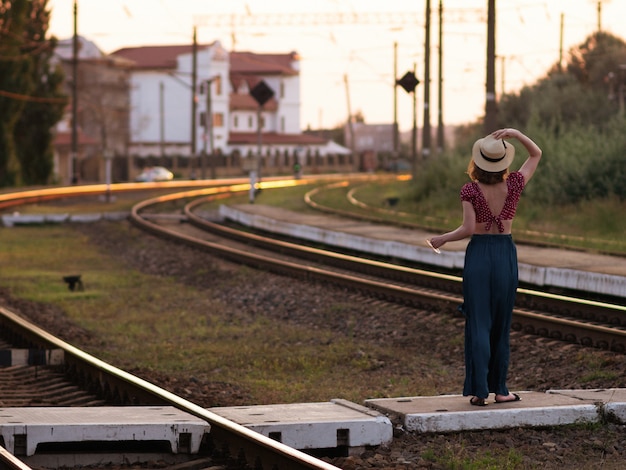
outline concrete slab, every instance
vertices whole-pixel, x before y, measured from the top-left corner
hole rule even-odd
[[[26,214],[14,213],[12,214],[6,214],[2,216],[3,225],[6,227],[12,227],[16,225],[31,224],[41,224],[45,223],[45,215],[30,214]]]
[[[439,255],[428,248],[424,240],[434,234],[423,230],[403,228],[353,220],[325,215],[303,214],[276,207],[257,204],[244,204],[233,206],[219,206],[220,217],[257,229],[358,251],[448,268],[463,269],[466,240],[446,244]],[[546,248],[517,245],[520,281],[534,285],[578,289],[626,298],[626,265],[621,258],[593,253],[577,252],[567,252],[554,248]]]
[[[210,425],[206,422],[173,407],[161,406],[140,407],[48,407],[0,408],[0,433],[3,437],[6,449],[14,455],[32,456],[36,453],[38,444],[49,443],[93,442],[147,441],[170,442],[172,453],[197,453],[203,436],[210,431]],[[18,451],[16,454],[16,437],[18,442]]]
[[[558,390],[548,390],[546,393],[550,395],[557,395],[575,398],[580,400],[584,400],[603,403],[603,404],[615,402],[620,403],[626,403],[626,388],[610,388],[606,389],[580,389]]]
[[[210,411],[284,444],[296,449],[327,449],[341,446],[356,447],[381,445],[391,442],[393,438],[392,424],[387,417],[369,408],[342,399],[335,399],[329,402],[246,406],[233,407],[211,408]]]
[[[497,404],[492,401],[485,407],[476,407],[469,404],[469,397],[458,395],[450,395],[430,397],[410,397],[366,400],[366,406],[391,416],[408,431],[424,433],[437,432],[451,432],[471,430],[499,429],[515,427],[552,426],[571,424],[579,422],[597,422],[600,418],[599,407],[591,400],[583,400],[563,395],[552,395],[536,392],[518,392],[523,399],[518,402]]]
[[[562,390],[550,390],[545,393],[575,398],[581,400],[592,401],[601,406],[602,411],[605,417],[609,417],[612,421],[626,424],[626,389],[620,388],[613,388],[609,389],[584,389]]]
[[[92,214],[74,214],[70,216],[69,221],[73,223],[90,223],[100,221],[103,217],[101,213],[94,213]]]

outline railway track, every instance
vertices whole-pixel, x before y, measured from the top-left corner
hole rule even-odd
[[[462,300],[461,281],[459,277],[363,258],[297,244],[227,227],[199,215],[196,210],[209,199],[218,195],[193,194],[185,193],[145,201],[132,208],[131,221],[137,226],[156,235],[201,249],[237,262],[287,275],[332,283],[388,301],[428,310],[454,312]],[[513,330],[621,353],[626,352],[626,308],[619,305],[542,292],[528,289],[519,289],[517,302],[513,318]],[[158,212],[157,205],[193,196],[198,196],[186,205],[172,224],[172,216]],[[193,232],[180,221],[186,221],[197,230]]]
[[[3,380],[1,388],[4,408],[20,406],[100,406],[107,404],[119,406],[140,405],[166,405],[174,407],[207,422],[210,426],[210,448],[219,449],[219,455],[229,455],[242,461],[240,468],[257,465],[261,468],[294,469],[313,469],[336,470],[336,467],[252,431],[153,384],[108,364],[53,336],[5,308],[0,308],[0,330],[2,334],[3,347],[21,348],[42,353],[61,350],[63,357],[62,365],[54,367],[36,364],[32,367],[11,367],[0,370]],[[27,466],[0,446],[0,468],[26,470]]]
[[[428,310],[454,312],[461,298],[459,277],[431,273],[417,269],[335,253],[247,233],[208,220],[196,211],[206,200],[207,192],[214,194],[210,197],[223,197],[229,192],[227,188],[212,188],[185,192],[145,201],[134,208],[131,219],[134,224],[154,234],[207,251],[241,263],[290,275],[340,284],[350,289],[381,299]],[[280,445],[268,439],[257,440],[259,436],[223,419],[193,405],[151,385],[143,383],[137,388],[121,385],[129,378],[121,371],[114,371],[110,378],[98,367],[103,364],[78,365],[85,357],[69,346],[70,360],[66,368],[83,383],[100,389],[95,396],[105,396],[118,403],[170,403],[210,422],[217,441],[232,449],[246,449],[246,458],[260,461],[263,468],[336,468],[311,457]],[[622,328],[626,323],[623,307],[597,302],[587,302],[576,299],[520,289],[519,306],[514,313],[514,329],[523,332],[624,353],[625,337]],[[25,332],[15,333],[29,346],[52,347],[58,343],[43,332]],[[158,204],[175,202],[179,199],[193,199],[180,214],[159,213]],[[0,468],[23,468],[16,463],[0,449]],[[303,266],[302,259],[310,259],[314,264]],[[6,320],[2,320],[2,331],[8,330]]]

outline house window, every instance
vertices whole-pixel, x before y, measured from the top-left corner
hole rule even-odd
[[[281,81],[280,84],[280,98],[284,98],[285,92],[285,86],[283,81]]]
[[[285,117],[283,116],[281,116],[281,132],[285,133]]]
[[[238,128],[238,116],[234,116],[233,125],[234,128]]]
[[[223,127],[224,125],[224,117],[223,113],[214,113],[213,116],[213,127]]]
[[[253,128],[253,120],[252,116],[249,116],[248,119],[248,128]]]
[[[220,96],[222,93],[222,87],[221,80],[221,76],[217,75],[214,79],[216,94],[218,96]]]

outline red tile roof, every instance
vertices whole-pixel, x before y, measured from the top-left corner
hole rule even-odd
[[[292,68],[291,63],[300,59],[295,52],[283,54],[260,54],[249,52],[238,52],[232,51],[230,55],[230,67],[231,73],[243,75],[298,75],[298,71]],[[144,46],[123,48],[115,51],[112,55],[133,61],[137,69],[175,69],[177,64],[177,57],[182,54],[191,54],[193,50],[193,45],[183,45]],[[198,45],[198,50],[205,49],[211,45]]]
[[[146,46],[122,48],[112,53],[112,55],[130,60],[135,63],[135,68],[142,69],[175,69],[177,65],[177,56],[184,54],[191,54],[193,51],[193,45],[167,45],[163,46]],[[198,50],[209,47],[205,45],[197,45]]]
[[[279,134],[275,132],[266,132],[261,135],[262,144],[265,145],[293,144],[312,145],[325,145],[327,140],[316,136],[301,134]],[[257,132],[232,132],[229,134],[228,143],[230,145],[256,145],[258,142]]]
[[[236,52],[234,51],[230,53],[230,68],[231,74],[254,75],[258,74],[267,75],[297,75],[298,71],[293,69],[292,62],[299,60],[297,53],[293,52],[286,54],[260,54],[249,52]]]

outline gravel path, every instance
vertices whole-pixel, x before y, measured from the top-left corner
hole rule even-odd
[[[532,469],[623,469],[626,461],[626,426],[607,423],[538,429],[519,429],[426,435],[416,435],[399,432],[390,448],[371,449],[358,456],[333,459],[332,463],[345,470],[375,468],[392,470],[425,469],[483,469],[487,468]],[[626,356],[513,333],[509,387],[513,390],[544,391],[550,389],[626,387]],[[206,294],[216,296],[236,309],[271,313],[276,321],[293,322],[313,328],[329,328],[346,331],[340,318],[327,315],[325,309],[313,307],[346,301],[346,291],[325,288],[322,296],[318,286],[252,270],[242,271],[224,261],[212,258],[212,266],[227,273],[236,271],[242,282],[223,290],[212,290]],[[350,330],[354,336],[377,346],[393,341],[406,345],[407,354],[437,358],[462,371],[462,346],[451,347],[449,339],[458,335],[460,319],[443,318],[439,315],[413,315],[408,321],[404,308],[382,309],[357,297],[364,320]],[[112,222],[76,226],[111,256],[123,259],[130,267],[157,276],[169,276],[200,289],[206,289],[207,283],[189,274],[202,271],[207,263],[207,256],[186,247],[167,244],[148,235],[135,233],[142,238],[141,249],[123,237],[129,230],[112,230]],[[236,384],[199,383],[191,377],[187,382],[144,371],[133,372],[205,407],[250,404],[246,391]],[[58,308],[24,301],[10,297],[7,292],[0,291],[0,303],[20,312],[41,326],[77,345],[88,344],[97,339],[69,322]],[[385,373],[402,373],[402,360],[384,364]],[[460,392],[443,388],[441,394]]]

